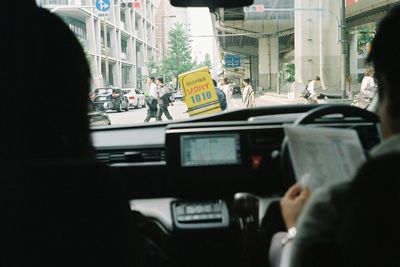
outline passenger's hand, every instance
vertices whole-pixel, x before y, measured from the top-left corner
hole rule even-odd
[[[299,216],[304,206],[310,195],[310,191],[308,187],[303,187],[299,184],[296,184],[289,188],[289,189],[281,200],[280,203],[282,215],[287,228],[288,229],[296,225]]]

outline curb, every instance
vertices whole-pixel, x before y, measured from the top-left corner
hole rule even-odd
[[[287,96],[283,95],[266,94],[259,96],[262,98],[266,98],[270,97],[277,98],[284,100],[288,102],[293,102],[304,101],[304,99],[302,98],[288,98]]]

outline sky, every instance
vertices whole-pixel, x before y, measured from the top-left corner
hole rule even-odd
[[[214,34],[213,31],[210,13],[208,8],[188,8],[189,15],[191,27],[191,36],[210,35]],[[214,37],[192,37],[192,50],[194,56],[198,55],[199,57],[203,57],[207,53],[213,56],[213,43]]]

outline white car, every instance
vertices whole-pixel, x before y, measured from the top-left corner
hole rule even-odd
[[[134,108],[145,107],[145,97],[143,93],[140,90],[136,89],[122,89],[126,97],[128,98],[129,102],[129,108]]]
[[[180,91],[177,91],[173,93],[173,97],[174,101],[177,100],[181,100],[182,102],[183,98],[183,94],[182,91],[178,90]]]

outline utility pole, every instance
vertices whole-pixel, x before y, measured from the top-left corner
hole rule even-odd
[[[108,40],[107,25],[106,18],[104,18],[104,23],[103,21],[104,26],[103,30],[104,34],[104,38],[105,54],[105,63],[106,81],[106,86],[110,85],[109,84],[109,58],[108,44]]]
[[[161,21],[162,27],[162,59],[164,62],[165,58],[165,41],[164,24],[164,18],[173,18],[177,17],[175,15],[171,15],[165,16],[163,14],[162,19],[162,23]]]
[[[342,96],[343,100],[346,96],[346,76],[347,72],[346,61],[346,52],[347,48],[346,31],[346,0],[342,0],[341,15],[341,47],[342,53],[341,57],[342,63],[341,84]]]

